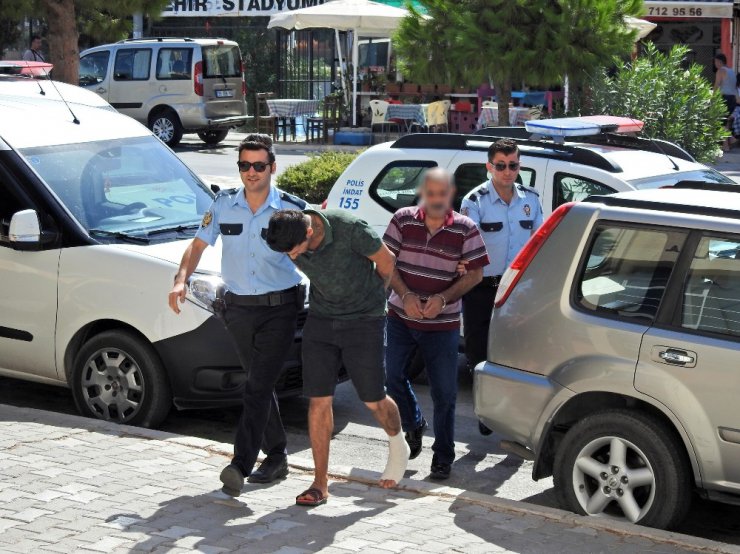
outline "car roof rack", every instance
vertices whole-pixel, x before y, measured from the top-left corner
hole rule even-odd
[[[676,144],[660,139],[651,139],[616,133],[603,133],[595,135],[571,137],[564,137],[564,143],[573,142],[584,143],[605,146],[614,146],[629,149],[642,150],[660,154],[664,154],[691,162],[697,162],[693,156]],[[474,136],[489,136],[501,138],[513,138],[540,140],[547,143],[551,142],[546,138],[538,138],[539,136],[528,132],[524,127],[489,127],[475,131]]]
[[[559,144],[527,138],[507,137],[515,141],[528,156],[565,159],[572,162],[593,167],[614,173],[622,172],[622,168],[616,163],[599,153],[582,147]],[[502,137],[492,135],[441,133],[419,133],[402,136],[392,144],[390,148],[420,148],[450,150],[487,150],[490,144]]]
[[[666,187],[669,188],[683,189],[704,190],[722,192],[740,193],[740,184],[732,184],[712,182],[708,182],[696,180],[684,180],[676,183],[671,187]]]
[[[678,213],[712,217],[718,217],[730,219],[740,219],[740,209],[720,208],[695,204],[681,204],[663,201],[653,200],[647,200],[631,198],[624,198],[618,195],[593,195],[586,198],[581,202],[590,203],[598,203],[613,207],[617,207],[674,213]],[[673,187],[665,187],[669,189]]]
[[[195,39],[188,37],[143,37],[139,38],[129,38],[118,41],[117,44],[129,43],[134,42],[141,42],[152,41],[163,42],[167,40],[176,41],[194,42]],[[227,40],[225,39],[213,39],[216,40]]]

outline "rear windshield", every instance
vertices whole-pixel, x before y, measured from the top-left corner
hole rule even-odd
[[[240,52],[238,46],[219,45],[221,46],[209,46],[203,47],[204,73],[204,77],[208,78],[229,77],[241,77],[241,73]]]
[[[660,176],[641,179],[631,181],[631,183],[637,190],[650,189],[654,189],[674,185],[680,181],[702,181],[710,183],[731,184],[736,184],[733,180],[719,172],[710,168],[689,171],[679,172]]]

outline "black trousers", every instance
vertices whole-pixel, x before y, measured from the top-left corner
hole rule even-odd
[[[249,307],[229,305],[224,314],[225,325],[234,343],[242,366],[247,373],[243,394],[243,407],[235,438],[233,463],[247,476],[252,472],[261,448],[267,456],[286,455],[287,438],[281,421],[277,399],[274,389],[289,351],[294,339],[298,309],[295,303],[271,307],[265,306]]]
[[[472,368],[487,358],[487,349],[490,321],[497,288],[483,281],[463,296],[463,317],[465,348],[468,365]]]

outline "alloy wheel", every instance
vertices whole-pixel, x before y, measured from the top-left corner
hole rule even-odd
[[[175,133],[175,128],[173,122],[167,117],[162,116],[155,119],[152,125],[152,133],[162,141],[166,143],[170,142],[173,138]]]
[[[99,418],[124,423],[130,421],[140,411],[145,392],[145,386],[142,370],[134,359],[123,351],[115,348],[100,349],[92,355],[84,366],[81,383],[83,397],[88,406]]]

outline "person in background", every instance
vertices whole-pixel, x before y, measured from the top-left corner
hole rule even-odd
[[[45,62],[45,58],[40,51],[42,44],[42,38],[37,35],[33,35],[30,41],[30,47],[24,53],[22,58],[24,61],[41,62]]]
[[[737,78],[734,70],[727,66],[727,59],[724,53],[717,53],[714,58],[714,65],[716,72],[714,86],[714,90],[720,91],[725,102],[727,110],[727,116],[724,121],[730,130],[730,117],[733,116],[737,102],[736,96],[737,94]],[[731,142],[728,138],[723,145],[723,150],[728,151]]]
[[[488,263],[485,245],[476,225],[471,219],[453,211],[454,187],[450,175],[444,168],[427,170],[418,189],[419,205],[403,208],[395,213],[382,239],[397,258],[397,264],[391,282],[392,293],[389,300],[389,311],[386,323],[386,362],[388,391],[399,407],[406,440],[411,450],[410,459],[416,458],[422,450],[422,437],[427,426],[405,369],[417,347],[421,353],[429,381],[434,409],[434,442],[430,478],[435,479],[448,479],[455,456],[454,436],[458,370],[458,347],[460,339],[461,297],[483,279],[483,269]],[[460,277],[457,270],[460,263],[465,265],[466,273]]]

